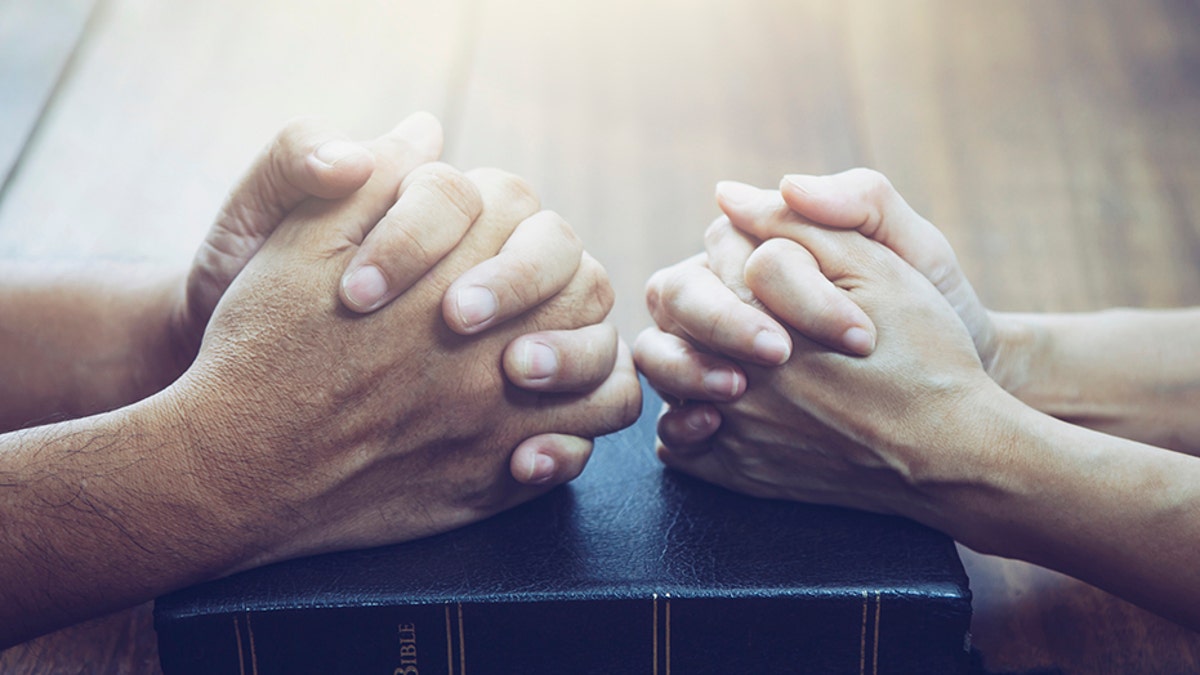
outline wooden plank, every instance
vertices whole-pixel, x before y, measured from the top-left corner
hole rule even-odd
[[[450,159],[467,166],[498,165],[522,174],[540,190],[545,207],[559,211],[579,232],[589,250],[609,269],[618,297],[612,320],[628,340],[649,321],[643,302],[645,280],[654,271],[701,249],[703,229],[718,215],[713,196],[714,182],[728,177],[774,187],[785,171],[800,166],[812,171],[840,169],[863,161],[843,73],[846,67],[840,43],[846,29],[836,2],[752,2],[595,0],[566,3],[546,0],[482,1],[479,17],[479,36]]]
[[[36,2],[24,0],[1,0],[0,5],[0,196],[7,181],[73,53],[96,0],[47,0]]]
[[[187,262],[231,184],[261,146],[292,116],[323,115],[357,136],[370,137],[383,132],[416,108],[442,114],[464,19],[461,2],[297,2],[290,0],[188,2],[184,0],[113,0],[102,8],[73,73],[44,116],[43,126],[0,207],[0,254],[143,257],[175,263]]]

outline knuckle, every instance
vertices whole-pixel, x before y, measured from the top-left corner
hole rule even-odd
[[[578,249],[582,254],[583,248],[582,240],[567,221],[557,212],[550,210],[543,210],[539,214],[549,226],[548,236],[557,237],[565,246],[561,247],[569,251]]]
[[[425,165],[414,171],[413,183],[409,188],[418,186],[436,195],[439,199],[448,203],[461,215],[473,222],[482,209],[482,199],[476,185],[461,172],[441,162]]]
[[[530,308],[545,298],[544,281],[540,265],[532,259],[514,256],[507,256],[507,267],[506,272],[498,282],[505,294],[514,299],[518,307]]]
[[[642,405],[642,394],[640,385],[635,374],[624,372],[621,376],[622,383],[616,408],[616,422],[621,429],[634,423],[640,417]]]
[[[711,249],[718,245],[729,233],[732,228],[732,223],[727,216],[722,216],[715,219],[706,229],[704,235],[704,241],[706,248]]]
[[[764,283],[768,283],[777,276],[781,266],[781,259],[784,254],[785,247],[779,239],[771,239],[759,246],[748,258],[745,265],[745,279],[747,284],[752,290]]]
[[[286,148],[295,147],[327,126],[323,119],[315,116],[302,116],[289,119],[276,134],[274,141],[275,146]]]
[[[647,281],[645,285],[645,300],[647,308],[653,315],[657,313],[662,309],[664,301],[663,293],[665,280],[667,275],[667,270],[660,269],[653,273]]]
[[[513,205],[526,211],[533,212],[540,210],[540,201],[535,190],[526,180],[510,172],[491,167],[472,169],[467,175],[473,181],[480,187],[481,191],[488,195],[490,199]]]
[[[615,303],[615,293],[606,270],[595,258],[585,252],[581,258],[579,273],[589,285],[593,306],[603,310],[602,315],[607,315]]]
[[[873,212],[873,218],[878,219],[881,211],[897,194],[895,188],[887,177],[882,173],[874,169],[866,168],[855,169],[857,182],[860,186],[862,196]]]
[[[888,178],[881,172],[875,169],[863,167],[858,167],[850,172],[859,184],[872,193],[880,191],[889,191],[893,189],[892,185]]]

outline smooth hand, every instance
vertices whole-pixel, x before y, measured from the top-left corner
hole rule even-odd
[[[999,391],[984,372],[970,337],[957,314],[937,289],[891,250],[852,231],[838,231],[811,225],[796,225],[789,239],[771,239],[743,257],[734,246],[718,247],[732,256],[708,261],[708,266],[686,261],[669,272],[684,282],[714,276],[711,270],[744,264],[746,288],[785,324],[802,325],[833,293],[861,308],[876,330],[874,351],[867,358],[831,350],[794,332],[791,355],[784,365],[770,368],[741,361],[738,372],[750,383],[735,401],[714,405],[703,403],[684,406],[660,421],[660,456],[666,464],[710,481],[759,496],[843,505],[916,517],[929,516],[926,489],[957,479],[959,467],[970,465],[971,457],[955,456],[955,432],[972,433],[971,412]],[[654,328],[639,339],[638,361],[655,385],[677,385],[653,373],[683,346],[679,338]],[[719,430],[703,427],[714,419],[721,422]],[[671,314],[669,305],[659,311]]]

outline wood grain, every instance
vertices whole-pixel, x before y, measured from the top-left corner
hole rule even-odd
[[[463,18],[461,2],[292,2],[285,0],[188,2],[184,0],[114,0],[102,4],[73,71],[49,109],[0,207],[0,254],[148,258],[174,264],[186,264],[239,173],[288,119],[306,114],[325,117],[356,137],[378,136],[416,109],[442,114],[461,45]]]
[[[30,2],[19,0],[0,0],[0,194],[36,126],[79,42],[96,0],[46,0],[42,2]]]
[[[378,133],[413,108],[428,108],[446,120],[449,159],[465,167],[494,164],[522,174],[541,190],[544,205],[563,213],[610,272],[619,297],[613,320],[628,340],[648,321],[642,306],[642,286],[650,273],[699,249],[704,228],[713,217],[712,183],[725,177],[771,186],[787,171],[822,173],[867,164],[885,171],[914,206],[946,231],[985,302],[998,309],[1072,311],[1116,306],[1200,305],[1200,3],[1185,1],[1050,3],[1025,0],[784,1],[462,0],[441,3],[117,0],[104,4],[0,204],[0,254],[143,256],[183,265],[235,175],[282,121],[296,114],[321,113],[360,136]],[[974,641],[992,670],[1059,668],[1068,673],[1200,672],[1200,637],[1093,588],[1041,568],[963,551],[975,594]],[[154,638],[145,606],[41,638],[0,655],[0,671],[20,673],[154,673]]]

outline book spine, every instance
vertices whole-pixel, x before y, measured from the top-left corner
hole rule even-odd
[[[965,643],[970,607],[965,601],[883,596],[865,591],[860,597],[814,598],[672,598],[665,593],[642,600],[589,600],[557,602],[456,603],[399,607],[362,607],[238,613],[158,621],[160,660],[165,675],[337,673],[404,675],[536,675],[636,673],[659,675],[706,673],[962,673],[969,667]]]

